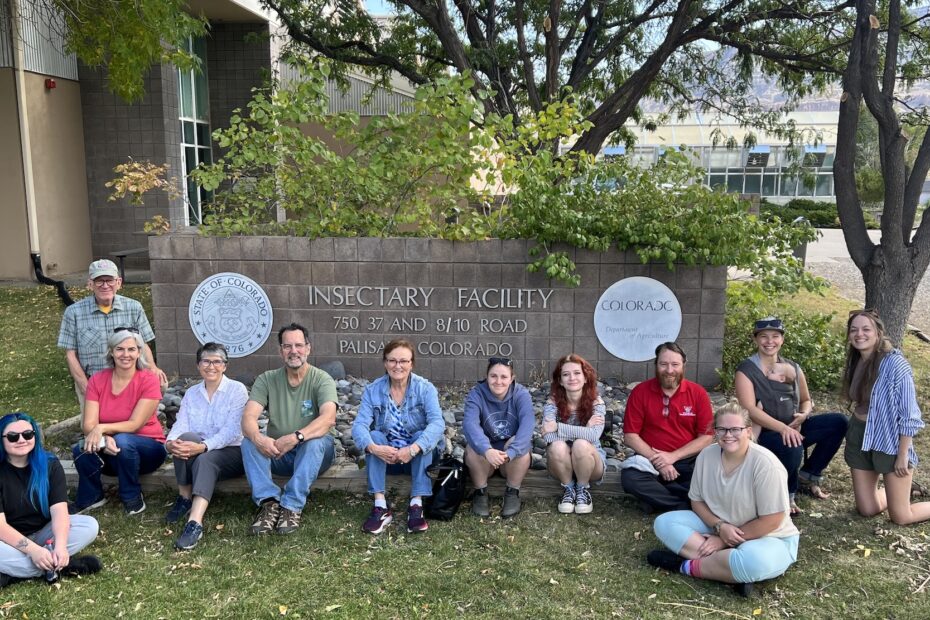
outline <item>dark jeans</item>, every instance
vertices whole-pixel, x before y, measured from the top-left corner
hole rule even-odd
[[[124,503],[138,498],[142,491],[139,481],[139,475],[150,473],[159,468],[166,458],[166,452],[163,444],[157,440],[132,433],[118,433],[113,436],[117,446],[121,450],[114,456],[103,452],[91,453],[84,453],[78,444],[72,447],[74,465],[79,475],[76,503],[80,509],[93,503],[103,496],[101,474],[116,475],[119,483],[119,497]]]
[[[784,465],[788,474],[788,490],[791,495],[796,494],[798,487],[798,470],[803,470],[807,476],[814,479],[819,478],[824,470],[838,450],[846,433],[848,422],[847,417],[839,413],[828,413],[811,416],[798,429],[804,438],[802,446],[790,447],[784,444],[780,433],[774,431],[763,429],[758,439],[758,443],[772,452]],[[814,447],[805,458],[806,451],[810,446]]]
[[[676,461],[673,466],[680,473],[677,479],[670,481],[666,481],[661,477],[632,468],[621,470],[621,483],[624,491],[651,506],[658,512],[664,512],[674,510],[690,510],[690,502],[688,495],[696,459],[696,456]]]

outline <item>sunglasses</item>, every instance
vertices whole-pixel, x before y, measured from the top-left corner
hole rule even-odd
[[[663,395],[662,400],[663,404],[662,415],[667,418],[669,415],[670,398],[666,395]]]
[[[123,331],[128,331],[136,334],[140,334],[140,330],[138,328],[129,326],[125,326],[121,327],[118,327],[113,330],[113,333],[117,333]]]
[[[489,366],[499,365],[498,364],[507,366],[513,368],[513,362],[511,359],[503,357],[492,357],[488,359]]]
[[[21,436],[24,440],[28,441],[33,439],[36,434],[34,430],[27,430],[20,432],[9,432],[3,435],[10,443],[18,442]]]

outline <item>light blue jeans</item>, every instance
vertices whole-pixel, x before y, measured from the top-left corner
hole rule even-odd
[[[435,450],[430,450],[417,454],[408,464],[388,464],[374,455],[369,453],[365,455],[368,486],[368,493],[373,494],[386,492],[386,476],[389,472],[393,475],[411,475],[411,497],[427,497],[432,495],[432,482],[425,470],[433,463]],[[372,443],[380,445],[387,445],[388,441],[384,433],[380,431],[371,431]],[[414,441],[420,436],[418,434],[413,437]]]
[[[0,571],[12,577],[29,578],[43,576],[45,571],[37,567],[26,554],[4,542],[0,542]],[[69,553],[72,557],[96,539],[99,529],[97,521],[92,517],[84,515],[71,515],[67,547]],[[43,547],[48,539],[54,539],[51,520],[46,526],[27,537]]]
[[[320,474],[330,467],[334,458],[334,438],[328,434],[321,437],[308,440],[289,451],[279,458],[273,459],[263,455],[249,439],[243,439],[241,449],[244,468],[252,490],[252,499],[258,506],[266,499],[276,499],[284,508],[299,513],[304,508],[311,486]],[[272,475],[291,476],[283,490],[273,481]]]
[[[741,583],[751,583],[773,578],[783,574],[797,559],[799,535],[786,538],[766,537],[747,541],[733,549],[729,557],[729,567],[735,581]],[[705,524],[696,513],[690,510],[668,512],[660,515],[655,519],[654,528],[655,534],[664,545],[679,554],[685,543],[692,534],[709,535],[713,533],[712,529]]]

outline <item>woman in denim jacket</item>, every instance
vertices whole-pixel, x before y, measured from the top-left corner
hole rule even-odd
[[[445,427],[436,389],[430,382],[412,372],[415,361],[414,345],[405,339],[396,339],[386,345],[382,354],[386,373],[366,387],[352,430],[352,435],[357,447],[366,454],[366,467],[369,493],[374,494],[375,504],[370,515],[363,525],[363,530],[372,534],[380,534],[394,519],[385,497],[386,474],[409,474],[411,478],[411,497],[407,520],[407,530],[411,533],[428,530],[428,524],[423,516],[422,497],[432,495],[432,483],[426,472],[434,457],[433,450],[443,437]]]

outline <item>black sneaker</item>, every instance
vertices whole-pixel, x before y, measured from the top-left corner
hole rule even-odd
[[[165,516],[165,523],[175,523],[188,515],[192,507],[192,498],[185,498],[179,495],[177,497],[173,506]]]
[[[204,530],[201,524],[191,520],[187,522],[180,536],[175,542],[175,548],[179,550],[190,550],[197,546],[198,542],[202,538]]]
[[[102,496],[89,504],[81,505],[77,504],[77,502],[69,502],[68,507],[69,515],[81,514],[102,506],[106,504],[108,500],[107,500],[106,496]]]
[[[471,510],[474,515],[480,517],[490,517],[489,499],[486,488],[475,490],[472,500],[472,506]]]
[[[733,585],[735,592],[741,596],[745,598],[749,598],[752,596],[754,589],[754,584],[751,582],[747,583],[737,583]]]
[[[670,551],[663,549],[651,550],[647,555],[647,562],[652,566],[672,572],[679,572],[682,564],[686,559]]]
[[[519,513],[522,507],[522,503],[519,494],[519,490],[508,486],[505,491],[501,516],[504,518],[509,518]]]
[[[574,508],[574,512],[577,514],[590,514],[593,510],[593,501],[589,487],[577,487],[575,492],[576,494],[576,500]]]
[[[102,564],[98,557],[91,555],[79,555],[71,558],[67,566],[60,572],[64,576],[73,576],[93,574],[99,572],[102,568]]]
[[[0,573],[0,588],[1,588],[5,587],[11,583],[12,578],[8,575],[4,573]]]
[[[563,485],[563,495],[558,506],[558,511],[563,514],[567,514],[574,513],[575,507],[576,493],[574,483],[570,481],[567,485]]]
[[[133,516],[141,513],[145,511],[146,505],[144,501],[144,497],[140,494],[138,497],[128,501],[123,501],[125,513],[129,516]]]

